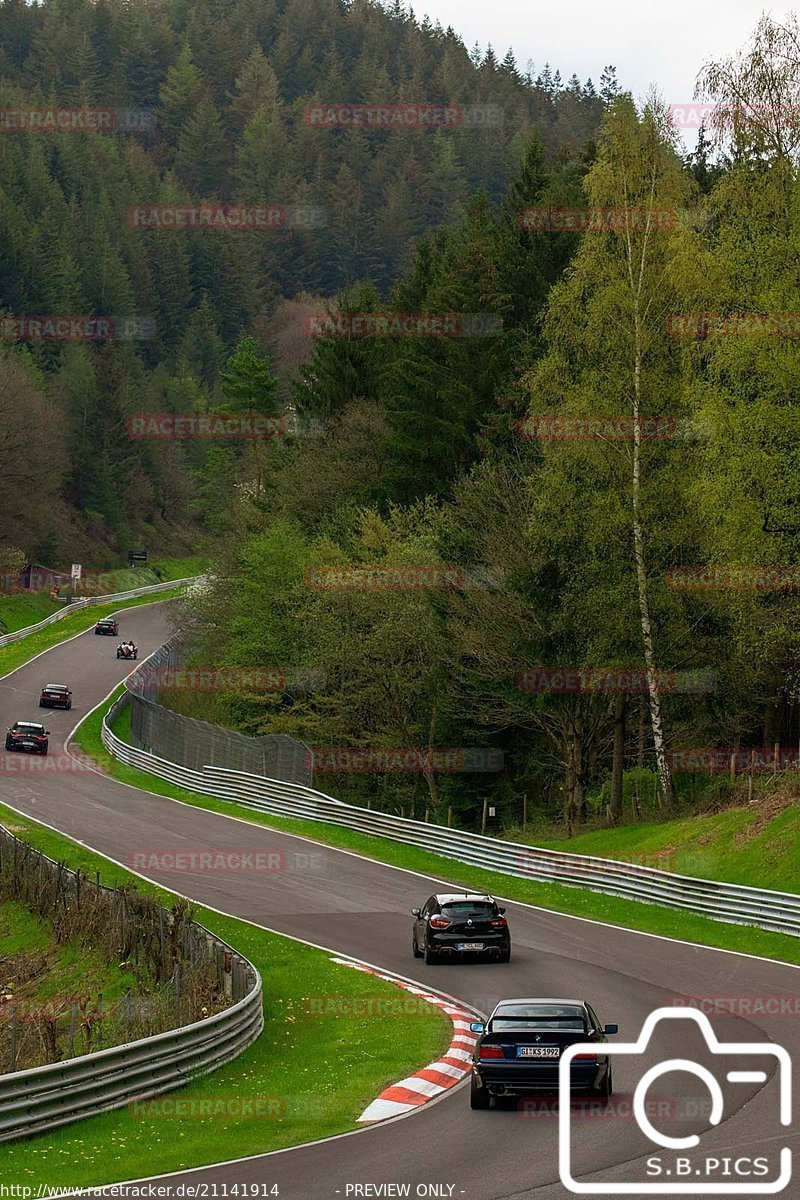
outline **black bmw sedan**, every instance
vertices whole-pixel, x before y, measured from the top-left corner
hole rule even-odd
[[[502,1000],[492,1012],[485,1026],[479,1022],[472,1023],[470,1029],[481,1034],[476,1043],[472,1066],[470,1099],[472,1109],[488,1109],[492,1097],[520,1096],[536,1091],[557,1092],[559,1087],[559,1063],[562,1052],[575,1043],[591,1044],[591,1050],[574,1057],[570,1074],[571,1090],[606,1099],[612,1095],[612,1064],[602,1048],[608,1036],[618,1032],[617,1024],[602,1026],[588,1002],[571,999],[521,999]]]

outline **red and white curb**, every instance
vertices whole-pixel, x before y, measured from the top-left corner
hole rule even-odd
[[[393,984],[439,1008],[450,1016],[454,1027],[454,1034],[449,1048],[443,1056],[410,1076],[387,1088],[365,1110],[358,1119],[360,1123],[380,1121],[409,1111],[424,1104],[456,1085],[469,1073],[473,1049],[478,1036],[470,1031],[470,1023],[476,1019],[471,1013],[454,1005],[451,1001],[413,984],[347,959],[333,957],[331,961],[370,974]]]

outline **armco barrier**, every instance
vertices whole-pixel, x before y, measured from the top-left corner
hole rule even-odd
[[[35,1134],[147,1098],[170,1091],[231,1061],[256,1040],[263,1027],[262,982],[258,971],[249,961],[201,926],[196,926],[211,946],[227,954],[235,997],[237,990],[245,994],[228,1008],[201,1021],[140,1040],[59,1062],[0,1076],[0,1142]]]
[[[197,583],[203,576],[180,579],[133,589],[126,592],[89,597],[73,602],[39,622],[12,633],[0,636],[0,648],[21,640],[63,619],[72,613],[93,605],[116,602],[171,590],[193,583]]]
[[[341,802],[309,787],[285,783],[255,775],[208,766],[199,771],[191,771],[133,747],[117,738],[108,725],[128,698],[124,696],[112,705],[103,722],[102,741],[107,750],[122,761],[196,792],[269,813],[330,823],[428,850],[433,853],[504,874],[575,887],[687,911],[722,921],[800,936],[800,895],[684,876],[617,861],[545,850],[369,810]]]

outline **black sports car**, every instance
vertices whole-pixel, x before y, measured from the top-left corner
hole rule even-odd
[[[104,635],[117,636],[118,632],[118,624],[115,618],[109,617],[98,620],[95,626],[94,631],[96,635]]]
[[[475,1045],[472,1067],[470,1101],[472,1109],[488,1109],[492,1097],[521,1096],[535,1091],[557,1093],[559,1086],[559,1062],[562,1051],[573,1044],[585,1042],[597,1047],[590,1052],[582,1053],[573,1060],[570,1074],[571,1090],[608,1100],[612,1092],[612,1071],[609,1057],[603,1053],[603,1042],[619,1030],[616,1024],[602,1026],[590,1005],[584,1001],[571,999],[538,999],[522,998],[501,1001],[492,1012],[485,1026],[475,1021],[469,1028],[481,1034]]]
[[[511,954],[510,934],[504,909],[497,904],[493,897],[484,893],[463,892],[439,894],[430,897],[422,909],[411,909],[415,918],[412,935],[412,951],[415,957],[424,957],[427,964],[439,962],[445,957],[456,958],[474,954],[492,957],[501,962],[509,962]]]
[[[18,721],[6,731],[5,747],[6,751],[17,750],[46,755],[48,751],[48,732],[41,723]]]
[[[72,693],[65,685],[55,684],[47,684],[41,691],[39,703],[39,707],[60,707],[70,710],[72,705]]]

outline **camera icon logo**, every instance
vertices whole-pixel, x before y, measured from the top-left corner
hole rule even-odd
[[[740,1163],[767,1163],[767,1169],[741,1171],[746,1177],[740,1182],[727,1175],[714,1180],[711,1165],[730,1164],[733,1160],[722,1160],[703,1154],[695,1161],[688,1157],[677,1158],[671,1168],[654,1167],[650,1173],[662,1176],[661,1183],[646,1179],[639,1182],[589,1182],[573,1178],[571,1156],[571,1062],[578,1055],[597,1051],[597,1043],[582,1043],[569,1046],[561,1056],[559,1066],[559,1166],[561,1182],[569,1192],[579,1195],[746,1195],[777,1194],[786,1188],[792,1176],[792,1152],[786,1145],[780,1149],[778,1177],[754,1183],[753,1175],[771,1174],[766,1158],[736,1160],[737,1174]],[[769,1042],[719,1042],[707,1015],[695,1009],[660,1008],[648,1016],[637,1042],[603,1045],[603,1053],[611,1057],[644,1055],[655,1029],[660,1021],[691,1020],[699,1026],[711,1054],[744,1061],[739,1069],[727,1070],[725,1078],[729,1084],[766,1083],[768,1075],[762,1070],[748,1070],[747,1058],[776,1058],[779,1089],[779,1119],[782,1127],[791,1125],[792,1097],[792,1061],[786,1048]],[[708,1120],[712,1127],[719,1125],[724,1115],[725,1097],[717,1079],[707,1067],[688,1059],[673,1058],[657,1064],[643,1074],[636,1087],[633,1099],[634,1118],[643,1134],[656,1146],[671,1153],[696,1149],[700,1143],[699,1136],[670,1137],[654,1127],[647,1114],[647,1092],[656,1079],[670,1072],[684,1072],[696,1076],[708,1090],[711,1100]],[[657,1157],[649,1160],[647,1164],[661,1162]]]

